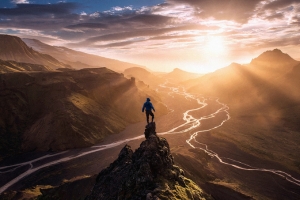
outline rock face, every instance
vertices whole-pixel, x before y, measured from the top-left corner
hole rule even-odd
[[[174,164],[173,156],[171,155],[169,145],[166,139],[157,136],[155,132],[155,123],[150,123],[146,128],[145,132],[146,140],[141,143],[139,148],[134,153],[130,146],[126,145],[121,151],[117,160],[116,160],[107,168],[101,171],[97,177],[97,181],[91,193],[87,198],[87,200],[102,199],[134,199],[138,200],[143,199],[151,200],[158,199],[205,199],[205,193],[192,181],[184,176],[184,171]]]

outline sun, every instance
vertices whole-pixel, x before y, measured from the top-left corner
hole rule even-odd
[[[204,51],[211,56],[214,56],[222,54],[225,52],[225,48],[224,39],[222,37],[218,36],[207,36],[204,42]]]

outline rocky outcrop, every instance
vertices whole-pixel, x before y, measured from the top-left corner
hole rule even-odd
[[[90,200],[99,199],[97,200],[120,199],[130,199],[137,200],[144,199],[148,200],[161,199],[205,199],[205,193],[191,180],[186,178],[182,169],[175,165],[170,150],[169,145],[166,139],[157,136],[155,132],[155,123],[150,123],[146,128],[145,132],[146,140],[141,143],[139,148],[134,153],[130,146],[126,145],[121,151],[118,158],[107,168],[101,171],[97,177],[97,181],[90,195],[85,199]]]

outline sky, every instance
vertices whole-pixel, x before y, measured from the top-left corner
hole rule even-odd
[[[300,60],[300,0],[125,0],[67,0],[63,1],[51,0],[0,0],[0,34],[6,34],[15,35],[20,37],[37,39],[49,45],[62,46],[89,53],[133,63],[145,66],[154,71],[161,71],[168,72],[175,68],[179,68],[187,71],[199,73],[208,73],[228,65],[233,62],[244,64],[250,63],[252,59],[265,51],[277,48],[290,55],[296,60]]]

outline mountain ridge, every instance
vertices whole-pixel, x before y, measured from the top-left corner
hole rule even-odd
[[[62,62],[67,63],[71,65],[76,69],[81,69],[86,67],[87,64],[90,68],[106,67],[113,70],[118,72],[122,72],[126,69],[132,67],[143,67],[139,65],[108,58],[103,57],[74,50],[65,47],[53,46],[44,43],[40,41],[35,39],[23,38],[22,40],[29,46],[38,51],[51,55]],[[79,66],[77,62],[83,63]],[[72,65],[72,63],[77,63],[77,65]]]
[[[0,120],[0,129],[2,134],[2,139],[0,142],[0,155],[3,156],[8,152],[12,152],[18,147],[20,151],[54,151],[91,146],[103,140],[107,135],[117,133],[124,129],[128,124],[144,120],[144,116],[141,112],[141,105],[149,95],[152,99],[156,106],[161,112],[157,114],[159,116],[167,113],[167,109],[160,101],[159,96],[153,91],[144,92],[137,87],[134,81],[126,79],[123,75],[115,72],[106,68],[94,68],[90,69],[75,70],[59,72],[12,73],[0,74],[0,109],[1,113]],[[6,141],[12,141],[11,145]],[[16,148],[14,143],[18,143]]]
[[[50,55],[46,54],[43,54],[34,50],[26,45],[20,38],[15,36],[7,35],[0,34],[0,59],[8,61],[9,60],[19,62],[34,64],[44,65],[53,69],[62,68],[71,68],[71,66],[65,64],[57,60]]]

